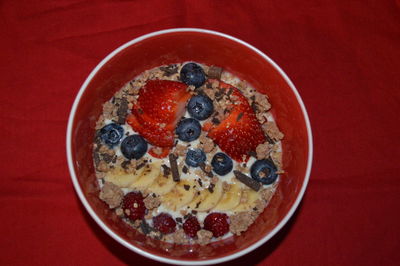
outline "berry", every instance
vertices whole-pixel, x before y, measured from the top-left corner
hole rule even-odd
[[[204,223],[204,229],[205,229],[212,232],[214,237],[217,237],[222,236],[229,232],[229,228],[228,217],[226,214],[222,213],[211,213],[205,218]]]
[[[172,147],[174,143],[174,131],[177,123],[181,118],[185,112],[186,101],[190,98],[190,94],[186,89],[188,86],[180,82],[165,80],[149,80],[140,90],[138,100],[132,110],[132,114],[128,116],[127,121],[130,126],[150,143],[155,146],[164,147]]]
[[[225,175],[231,171],[233,167],[233,163],[231,158],[225,154],[220,152],[215,154],[211,162],[211,166],[213,167],[213,171],[216,173],[221,176]]]
[[[123,140],[121,144],[121,151],[124,156],[128,159],[140,159],[147,151],[148,145],[144,138],[139,135],[130,135]]]
[[[164,234],[172,233],[175,231],[176,223],[174,219],[169,214],[165,213],[162,213],[152,219],[154,228]]]
[[[198,167],[200,163],[204,163],[206,159],[206,155],[203,150],[199,149],[189,149],[186,155],[186,157],[185,161],[188,166],[197,167]]]
[[[188,85],[192,85],[196,87],[197,88],[204,84],[205,81],[206,83],[206,75],[202,67],[195,63],[186,63],[182,68],[180,73],[180,77],[179,77],[182,82]]]
[[[278,176],[276,173],[277,169],[275,165],[272,161],[264,159],[262,160],[258,160],[251,166],[250,171],[252,178],[261,183],[267,185],[271,184],[276,181],[276,180]]]
[[[232,110],[222,122],[216,125],[213,125],[209,128],[208,135],[220,148],[223,151],[232,158],[239,162],[245,161],[248,159],[250,151],[255,151],[258,145],[265,142],[265,136],[253,110],[249,104],[245,96],[236,88],[226,83],[220,82],[220,88],[231,91],[231,95],[235,96],[235,104],[231,106]]]
[[[139,192],[130,192],[124,196],[122,203],[122,208],[124,215],[132,221],[143,219],[143,216],[144,218],[146,212],[146,208],[143,199],[144,199],[141,193]]]
[[[191,98],[187,106],[187,109],[190,115],[194,118],[201,121],[206,119],[211,116],[214,110],[213,104],[212,100],[208,97],[204,95],[196,95]]]
[[[101,128],[99,133],[100,137],[100,138],[105,144],[111,148],[117,144],[118,144],[121,139],[123,136],[124,132],[123,128],[120,125],[113,123],[106,125],[102,128]]]
[[[187,218],[183,225],[183,229],[186,234],[187,235],[192,238],[196,237],[197,236],[197,232],[201,229],[201,227],[196,217],[194,216],[189,216],[191,217]]]
[[[176,135],[177,133],[179,139],[183,141],[189,142],[197,139],[200,135],[201,131],[201,127],[200,123],[196,120],[192,118],[185,118],[179,122],[177,127],[176,130]]]

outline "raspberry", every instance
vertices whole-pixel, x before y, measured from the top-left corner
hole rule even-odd
[[[153,224],[154,228],[158,230],[162,233],[165,234],[172,233],[175,231],[176,223],[174,219],[169,214],[165,213],[162,213],[155,217],[153,217]]]
[[[122,209],[126,217],[133,221],[138,220],[143,218],[146,212],[146,208],[144,203],[143,200],[144,199],[141,193],[139,192],[131,192],[127,194],[124,196],[122,204]]]
[[[217,237],[222,236],[228,232],[229,230],[228,217],[226,214],[220,213],[211,213],[205,218],[204,223],[204,229],[205,229],[212,232],[214,237]]]
[[[187,236],[194,238],[197,234],[197,230],[198,232],[201,228],[199,223],[196,217],[195,216],[191,216],[184,222],[183,227],[183,229]]]

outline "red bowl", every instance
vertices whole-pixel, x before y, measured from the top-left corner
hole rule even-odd
[[[85,208],[93,218],[110,236],[129,249],[154,260],[175,264],[212,264],[227,261],[246,254],[266,242],[283,227],[298,206],[306,188],[310,174],[312,159],[312,136],[308,117],[303,103],[295,87],[283,71],[266,55],[252,46],[236,38],[217,32],[200,29],[172,29],[151,33],[135,39],[121,46],[105,58],[91,73],[82,86],[74,102],[69,119],[67,133],[67,155],[70,173],[76,191]],[[101,105],[126,83],[145,70],[161,65],[186,61],[194,61],[210,65],[220,66],[252,84],[258,91],[268,94],[276,121],[286,138],[282,141],[283,153],[283,167],[286,173],[281,176],[278,189],[268,207],[242,236],[236,236],[204,246],[173,245],[149,238],[131,229],[114,214],[98,197],[99,189],[95,175],[92,158],[92,145],[95,123],[102,110]]]

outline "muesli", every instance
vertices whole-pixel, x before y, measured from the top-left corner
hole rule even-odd
[[[142,233],[159,240],[181,244],[207,244],[212,241],[244,233],[264,210],[274,193],[279,182],[279,175],[283,172],[281,142],[284,135],[278,128],[270,111],[271,106],[266,95],[258,92],[247,83],[221,68],[192,62],[186,62],[161,66],[145,71],[116,92],[112,98],[103,105],[103,111],[96,124],[96,131],[93,149],[93,158],[99,185],[101,189],[99,196],[120,218]]]

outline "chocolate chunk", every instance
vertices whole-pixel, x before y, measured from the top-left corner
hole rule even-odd
[[[254,102],[252,102],[251,105],[251,107],[256,114],[258,111],[258,105]]]
[[[208,189],[210,192],[211,193],[215,192],[214,191],[215,184],[210,184],[208,188]]]
[[[233,92],[233,88],[231,87],[230,87],[228,92],[227,93],[228,98]]]
[[[141,231],[142,229],[143,234],[147,235],[148,234],[152,231],[155,230],[145,221],[147,220],[143,219],[140,225]]]
[[[108,153],[104,153],[102,154],[101,155],[102,159],[107,163],[108,163],[112,162],[114,155],[106,154]]]
[[[240,112],[238,116],[237,117],[236,121],[239,121],[243,116],[243,112]]]
[[[169,158],[172,174],[173,179],[175,182],[179,182],[180,180],[180,176],[177,163],[177,158],[173,153],[169,154]]]
[[[196,209],[200,206],[201,202],[200,200],[199,202],[197,202],[195,207]]]
[[[126,117],[128,113],[128,102],[126,98],[122,98],[120,102],[120,104],[117,110],[117,114],[118,118],[117,123],[120,124],[124,124],[126,119]]]
[[[203,185],[201,179],[197,179],[198,182],[201,188]]]
[[[199,166],[202,171],[209,177],[211,177],[209,178],[213,177],[213,173],[210,171],[209,173],[206,169],[206,166],[204,162],[200,163],[199,162]]]
[[[98,166],[100,162],[100,160],[101,160],[99,155],[98,152],[94,151],[96,152],[93,152],[94,161],[96,166]]]
[[[161,166],[163,169],[163,175],[164,177],[168,177],[170,175],[171,171],[171,170],[167,165],[163,164]]]
[[[183,221],[181,217],[177,217],[175,220],[179,223],[182,223]]]
[[[179,72],[178,71],[177,65],[173,64],[166,66],[161,66],[159,69],[165,73],[163,75],[168,77]]]
[[[261,184],[250,177],[246,175],[239,171],[235,170],[233,171],[236,178],[241,182],[255,191],[259,191],[260,187],[261,189]]]
[[[185,184],[184,187],[184,188],[187,192],[190,188],[190,185]]]
[[[182,169],[182,172],[186,174],[188,173],[188,169],[186,165],[184,165]]]
[[[271,144],[274,144],[276,142],[267,135],[266,136],[267,141]]]
[[[215,117],[213,117],[211,121],[213,124],[218,125],[221,123],[219,119]]]
[[[213,66],[211,66],[208,71],[207,74],[208,77],[212,79],[220,79],[221,77],[221,76],[223,69],[219,67]]]
[[[253,157],[257,158],[257,153],[255,151],[251,151],[247,154]]]

